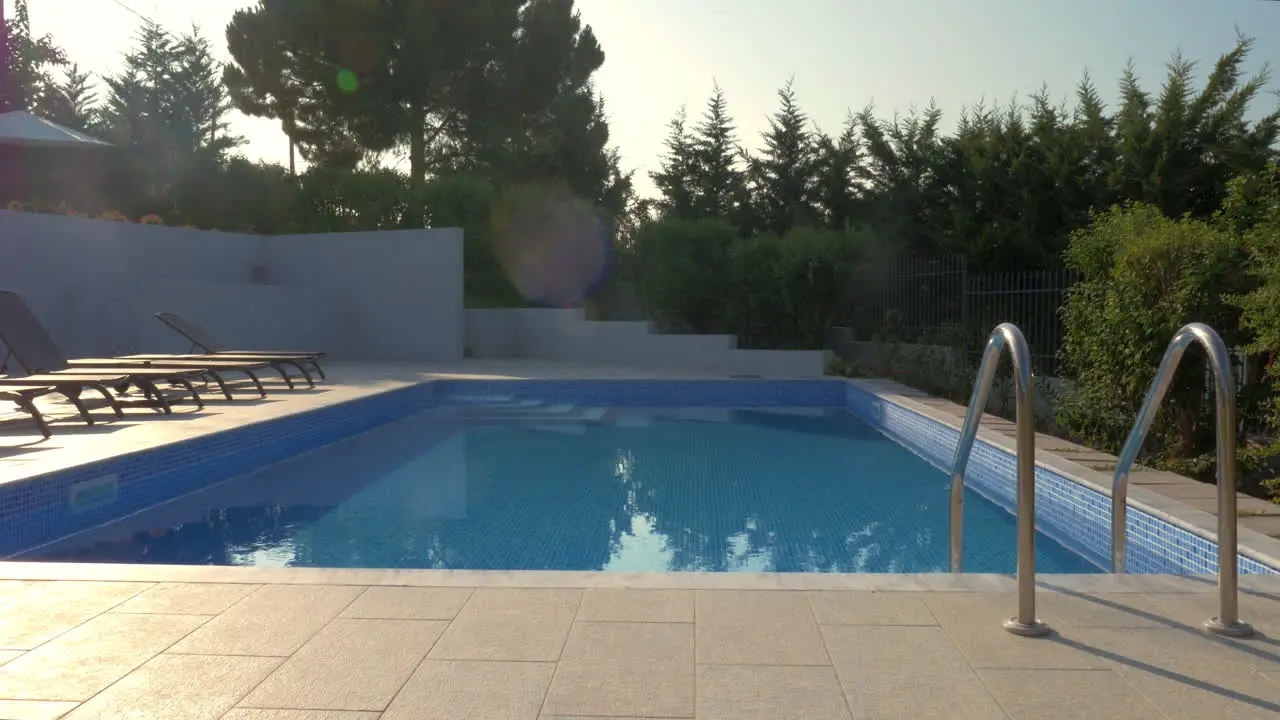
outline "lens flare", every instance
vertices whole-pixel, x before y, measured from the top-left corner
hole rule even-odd
[[[336,76],[336,81],[338,89],[343,92],[349,94],[354,93],[358,88],[359,83],[358,76],[350,70],[346,69],[341,69]]]
[[[598,209],[563,187],[533,185],[522,187],[496,204],[494,245],[496,254],[512,284],[528,301],[556,307],[575,307],[598,290],[607,278],[612,252],[611,226]]]

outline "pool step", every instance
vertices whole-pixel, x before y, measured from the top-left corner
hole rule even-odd
[[[495,402],[496,398],[487,398],[483,404],[476,404],[467,408],[466,417],[472,423],[517,423],[523,425],[534,424],[561,427],[567,424],[601,423],[608,413],[608,408],[579,406],[571,404],[560,404],[550,405],[537,401],[523,401]]]

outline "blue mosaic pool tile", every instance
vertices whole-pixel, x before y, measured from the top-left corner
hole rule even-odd
[[[1111,504],[1109,496],[1045,468],[1036,467],[1036,521],[1038,530],[1100,567],[1110,567],[1110,520]],[[1132,573],[1199,574],[1209,575],[1217,573],[1217,542],[1163,520],[1131,505],[1127,517],[1128,540],[1126,570]],[[851,383],[846,396],[846,410],[949,474],[960,432],[949,426],[887,400]],[[973,448],[965,475],[967,486],[1012,513],[1016,507],[1016,472],[1014,455],[978,439]],[[1279,569],[1272,568],[1241,552],[1237,561],[1240,574],[1280,574]]]
[[[496,380],[492,381],[444,380],[435,382],[440,399],[455,402],[477,401],[482,402],[506,398],[514,400],[542,400],[596,406],[635,407],[802,407],[841,408],[845,403],[845,383],[840,379],[784,380],[730,379],[726,380],[598,380]]]
[[[438,402],[429,383],[369,396],[335,406],[321,408],[75,468],[0,485],[0,556],[7,556],[123,516],[314,448],[401,418]],[[87,495],[93,495],[92,502],[80,502]]]

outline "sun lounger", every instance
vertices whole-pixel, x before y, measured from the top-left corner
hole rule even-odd
[[[50,386],[17,385],[10,387],[0,387],[0,401],[7,401],[15,403],[20,409],[29,414],[37,426],[43,437],[48,438],[51,434],[48,424],[34,402],[35,398],[54,392],[54,388]]]
[[[34,404],[34,399],[56,391],[55,387],[47,386],[16,385],[8,387],[0,387],[0,401],[7,401],[15,403],[20,409],[29,414],[37,426],[43,437],[48,438],[51,434],[48,424],[40,411]]]
[[[109,368],[123,370],[140,369],[203,370],[205,375],[216,383],[227,400],[234,399],[230,388],[222,376],[225,372],[237,372],[247,376],[255,387],[260,397],[266,397],[267,393],[256,371],[272,366],[268,362],[233,359],[218,359],[212,356],[205,356],[206,359],[193,359],[187,356],[123,356],[125,357],[71,359],[67,361],[73,370],[82,367]]]
[[[325,352],[314,352],[229,349],[219,343],[206,332],[182,316],[172,312],[157,312],[154,317],[191,342],[191,350],[186,355],[162,357],[179,357],[195,360],[204,358],[217,359],[259,360],[265,362],[287,364],[297,368],[310,385],[315,385],[306,366],[312,367],[322,380],[327,378],[318,361],[326,357]],[[146,355],[136,355],[131,357],[146,358]]]
[[[10,355],[28,374],[22,377],[0,380],[0,386],[14,386],[21,383],[34,386],[51,385],[60,388],[94,388],[98,386],[112,387],[121,395],[132,385],[143,391],[145,400],[114,400],[116,407],[138,405],[161,408],[165,413],[172,413],[170,400],[156,383],[163,382],[183,388],[200,409],[205,405],[192,381],[209,374],[206,368],[151,367],[147,366],[72,366],[19,295],[11,291],[0,291],[0,340],[8,349]]]
[[[16,378],[0,377],[0,399],[15,402],[19,408],[31,415],[45,438],[50,437],[51,433],[49,426],[39,409],[34,404],[34,400],[47,394],[56,393],[62,394],[71,402],[87,425],[96,423],[81,398],[81,392],[85,389],[92,389],[101,393],[117,417],[122,417],[122,412],[115,399],[105,385],[91,382],[84,384],[78,382],[61,385],[34,385],[26,378]]]

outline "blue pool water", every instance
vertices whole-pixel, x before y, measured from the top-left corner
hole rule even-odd
[[[844,412],[812,409],[648,409],[491,402],[437,408],[277,464],[40,549],[26,557],[50,560],[267,566],[646,571],[941,572],[947,568],[949,493],[946,475]],[[965,569],[971,572],[1012,572],[1015,567],[1015,520],[1010,514],[971,492],[966,498]],[[1097,568],[1043,535],[1038,538],[1038,570],[1053,573],[1098,572]]]

